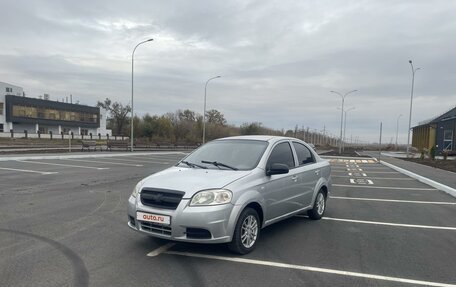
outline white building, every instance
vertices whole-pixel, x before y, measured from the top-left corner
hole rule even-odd
[[[0,133],[13,133],[44,134],[52,134],[54,135],[67,134],[71,132],[76,135],[94,135],[111,136],[111,130],[106,129],[107,111],[97,107],[54,101],[50,100],[48,95],[41,99],[26,97],[21,87],[2,82],[0,82]]]

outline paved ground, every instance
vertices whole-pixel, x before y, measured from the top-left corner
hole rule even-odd
[[[182,157],[182,153],[118,156],[102,158],[13,160],[0,161],[0,286],[326,286],[456,286],[456,199],[372,161],[331,159],[333,170],[333,191],[324,220],[314,221],[298,216],[263,229],[256,251],[243,257],[232,256],[223,245],[172,244],[133,232],[127,227],[126,201],[135,183],[145,176],[170,166]]]
[[[402,168],[412,170],[417,174],[428,177],[438,182],[446,185],[455,189],[456,189],[456,173],[449,171],[413,162],[399,159],[391,157],[382,157],[381,161],[382,160]]]

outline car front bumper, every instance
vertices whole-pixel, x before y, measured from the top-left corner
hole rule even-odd
[[[231,241],[240,207],[231,204],[227,204],[212,206],[189,206],[189,199],[182,199],[177,208],[173,210],[156,208],[144,205],[136,198],[130,196],[128,203],[128,218],[129,216],[128,226],[136,231],[156,237],[170,240],[199,243],[225,243]],[[137,212],[148,213],[158,215],[170,216],[171,220],[170,225],[157,224],[153,224],[137,219]],[[205,230],[211,234],[202,238],[196,238],[189,233],[188,230]]]

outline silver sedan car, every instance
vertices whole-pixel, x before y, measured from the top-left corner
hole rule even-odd
[[[331,187],[330,166],[327,160],[323,160],[303,141],[293,138],[270,136],[240,136],[214,140],[200,147],[172,167],[145,178],[138,183],[128,201],[128,226],[137,231],[156,237],[177,241],[201,243],[228,243],[229,248],[236,253],[245,254],[253,250],[259,238],[260,229],[284,219],[300,213],[306,212],[311,219],[320,219],[324,214]]]

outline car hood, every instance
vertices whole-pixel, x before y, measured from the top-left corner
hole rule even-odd
[[[185,192],[184,198],[190,198],[198,191],[209,189],[222,188],[233,182],[246,176],[253,171],[240,171],[226,170],[206,169],[179,167],[172,167],[152,175],[142,180],[141,188],[151,188],[180,191]]]

